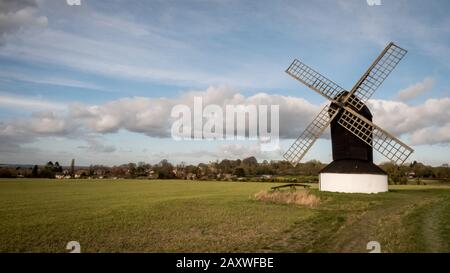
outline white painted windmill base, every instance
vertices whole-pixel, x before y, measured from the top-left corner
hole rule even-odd
[[[334,173],[321,173],[319,177],[319,189],[322,191],[336,192],[351,193],[371,193],[388,192],[388,179],[387,175],[375,174],[356,174]]]

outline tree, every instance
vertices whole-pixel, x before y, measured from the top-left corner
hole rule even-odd
[[[224,173],[231,173],[233,169],[232,170],[232,165],[230,160],[226,159],[225,159],[221,161],[218,166],[221,172]]]
[[[131,177],[135,177],[137,172],[137,165],[134,163],[130,163],[132,162],[128,163],[128,172]]]
[[[234,170],[234,175],[238,176],[239,177],[244,177],[245,175],[245,170],[241,167],[239,167]]]
[[[404,174],[405,172],[406,171],[402,171],[401,166],[391,163],[385,163],[387,164],[383,164],[383,169],[388,173],[390,180],[391,181],[395,184],[406,184],[407,182],[407,180]]]
[[[92,163],[89,167],[88,172],[88,176],[91,177],[95,175],[94,165],[93,167]]]
[[[70,174],[71,178],[74,178],[75,176],[75,159],[72,159],[71,161],[70,170]]]
[[[5,178],[10,178],[14,177],[10,170],[11,169],[5,168],[0,168],[0,177]]]
[[[39,177],[46,178],[55,178],[54,167],[54,165],[52,161],[49,161],[44,167],[44,169],[40,171]]]
[[[197,175],[199,178],[204,176],[208,176],[209,172],[208,167],[208,165],[204,163],[200,163],[199,165],[198,163]]]
[[[246,158],[242,160],[242,164],[244,165],[251,166],[256,166],[258,164],[257,159],[253,156]]]
[[[35,178],[38,177],[38,166],[36,165],[34,165],[32,169],[31,177]]]
[[[175,178],[175,175],[173,171],[174,169],[172,164],[170,163],[165,159],[163,159],[154,169],[158,174],[158,178],[163,179],[171,179]]]
[[[257,159],[253,156],[251,157],[249,157],[242,160],[242,165],[244,168],[247,174],[252,175],[253,175],[257,174],[257,170],[258,164]]]
[[[235,166],[240,166],[242,163],[241,159],[237,159],[236,161],[235,159]]]
[[[63,171],[62,166],[61,167],[58,161],[56,161],[54,165],[54,171],[57,172],[61,172]]]
[[[145,163],[146,162],[138,162],[138,164],[136,168],[136,175],[139,176],[145,176],[147,175],[147,171],[150,167],[150,165]]]

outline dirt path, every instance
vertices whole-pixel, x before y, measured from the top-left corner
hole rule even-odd
[[[392,245],[397,245],[399,240],[401,240],[397,234],[403,230],[401,220],[406,211],[410,210],[412,206],[411,200],[401,199],[390,202],[369,210],[359,215],[349,216],[356,219],[348,222],[334,237],[334,240],[330,242],[330,248],[337,252],[370,252],[366,248],[368,242],[373,241],[378,241],[381,245],[381,251],[384,252],[389,251]]]
[[[439,205],[440,197],[425,191],[423,192],[412,192],[394,193],[388,198],[380,200],[375,204],[366,208],[355,206],[348,209],[342,201],[342,208],[337,207],[317,209],[314,216],[308,220],[299,222],[288,231],[274,241],[266,250],[273,251],[302,252],[370,252],[366,249],[368,241],[378,241],[381,245],[381,252],[436,252],[443,249],[440,233],[439,219],[443,217],[442,206]]]
[[[443,214],[444,207],[440,205],[440,199],[438,201],[432,204],[427,210],[424,214],[423,221],[423,234],[425,246],[425,252],[439,252],[444,251],[442,241],[439,230],[440,219]]]

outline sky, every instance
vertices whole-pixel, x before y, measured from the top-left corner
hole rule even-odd
[[[284,72],[294,58],[298,58],[347,90],[351,88],[387,44],[392,41],[409,52],[368,102],[376,124],[395,135],[415,150],[409,161],[416,160],[435,166],[450,162],[450,1],[382,0],[380,6],[369,6],[366,0],[328,0],[308,1],[166,0],[158,1],[80,0],[81,5],[69,5],[63,0],[0,0],[0,163],[43,164],[51,159],[67,166],[74,157],[78,165],[102,164],[113,165],[139,161],[156,163],[163,159],[173,162],[199,163],[228,158],[232,159],[254,156],[259,160],[280,160],[284,152],[326,103],[325,99],[290,77]],[[280,148],[274,151],[264,152],[255,140],[176,140],[171,137],[171,109],[178,104],[192,105],[195,96],[202,96],[204,104],[280,105]],[[332,161],[330,137],[328,131],[315,144],[303,161],[315,159],[325,162]],[[375,161],[379,163],[387,160],[374,151]]]

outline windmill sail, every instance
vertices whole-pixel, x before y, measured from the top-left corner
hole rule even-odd
[[[334,103],[337,108],[326,106],[304,131],[284,155],[284,158],[291,162],[295,166],[304,156],[320,135],[342,109],[343,112],[338,121],[339,124],[389,159],[400,164],[404,162],[414,150],[390,134],[363,117],[358,113],[364,106],[371,96],[389,75],[405,55],[407,51],[390,42],[355,85],[352,90],[348,92],[338,85],[305,64],[296,59],[292,63],[285,72],[291,76]]]
[[[289,75],[301,82],[310,88],[314,91],[320,94],[330,100],[334,100],[338,95],[345,91],[344,89],[332,81],[328,79],[308,66],[296,59],[295,59],[286,71]]]
[[[288,150],[283,156],[286,160],[290,161],[293,166],[296,166],[298,163],[304,156],[317,139],[319,138],[322,133],[336,116],[338,112],[338,109],[335,109],[326,105],[320,112],[291,146]]]
[[[338,122],[342,126],[379,152],[387,158],[397,164],[402,164],[414,150],[390,134],[357,113],[348,107],[345,108]]]
[[[376,90],[383,82],[404,56],[407,52],[406,50],[399,47],[391,42],[388,45],[373,63],[366,72],[360,79],[347,96],[347,102],[358,110],[360,110]]]

